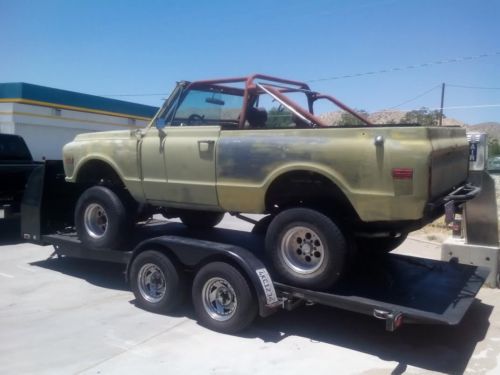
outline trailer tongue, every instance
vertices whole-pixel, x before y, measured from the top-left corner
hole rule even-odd
[[[487,268],[392,254],[374,258],[356,265],[353,271],[331,290],[319,292],[287,285],[274,280],[258,250],[262,242],[260,236],[233,230],[221,229],[214,233],[188,231],[175,223],[145,225],[139,230],[135,241],[122,250],[92,250],[85,247],[68,226],[68,213],[74,206],[74,194],[64,181],[60,164],[50,162],[33,172],[27,187],[22,208],[22,234],[25,239],[34,243],[54,246],[54,254],[123,264],[127,266],[127,275],[139,305],[153,311],[170,311],[180,300],[188,285],[186,274],[194,275],[192,297],[198,319],[209,328],[225,332],[234,332],[247,326],[257,314],[267,316],[281,308],[292,309],[306,303],[316,303],[369,315],[386,321],[386,329],[392,331],[404,324],[435,324],[456,325],[460,322],[474,300],[489,272]],[[256,248],[250,251],[242,246]]]

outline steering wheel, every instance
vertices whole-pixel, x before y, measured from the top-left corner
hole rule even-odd
[[[204,115],[192,114],[188,117],[187,122],[187,124],[199,123],[203,123],[204,121]]]

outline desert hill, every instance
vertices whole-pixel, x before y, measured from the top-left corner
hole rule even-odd
[[[449,117],[445,117],[443,120],[443,126],[462,126],[466,127],[468,131],[486,132],[492,138],[500,139],[500,122],[485,122],[472,125],[467,124],[457,119]],[[383,110],[368,114],[368,119],[375,124],[399,124],[407,112],[404,111],[396,110]],[[334,125],[339,123],[342,115],[342,111],[336,111],[334,112],[329,112],[319,115],[319,117],[329,124]]]

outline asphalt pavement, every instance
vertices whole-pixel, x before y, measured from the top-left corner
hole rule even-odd
[[[193,315],[193,309],[189,302],[173,315],[163,315],[146,312],[135,306],[134,297],[123,279],[123,266],[75,259],[49,259],[54,249],[20,242],[18,226],[4,223],[0,229],[0,374],[126,374],[149,373],[180,374],[393,374],[452,373],[500,374],[500,293],[498,289],[483,289],[459,326],[406,325],[394,333],[385,331],[383,322],[367,316],[317,305],[303,307],[291,312],[283,311],[264,319],[259,318],[250,328],[238,335],[226,335],[213,332],[199,325]],[[440,255],[439,245],[409,238],[396,252],[438,259]],[[220,226],[248,232],[252,225],[227,216]]]

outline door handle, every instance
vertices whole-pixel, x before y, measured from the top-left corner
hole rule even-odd
[[[208,152],[213,146],[215,142],[214,140],[199,140],[198,143],[199,151],[202,152]]]

